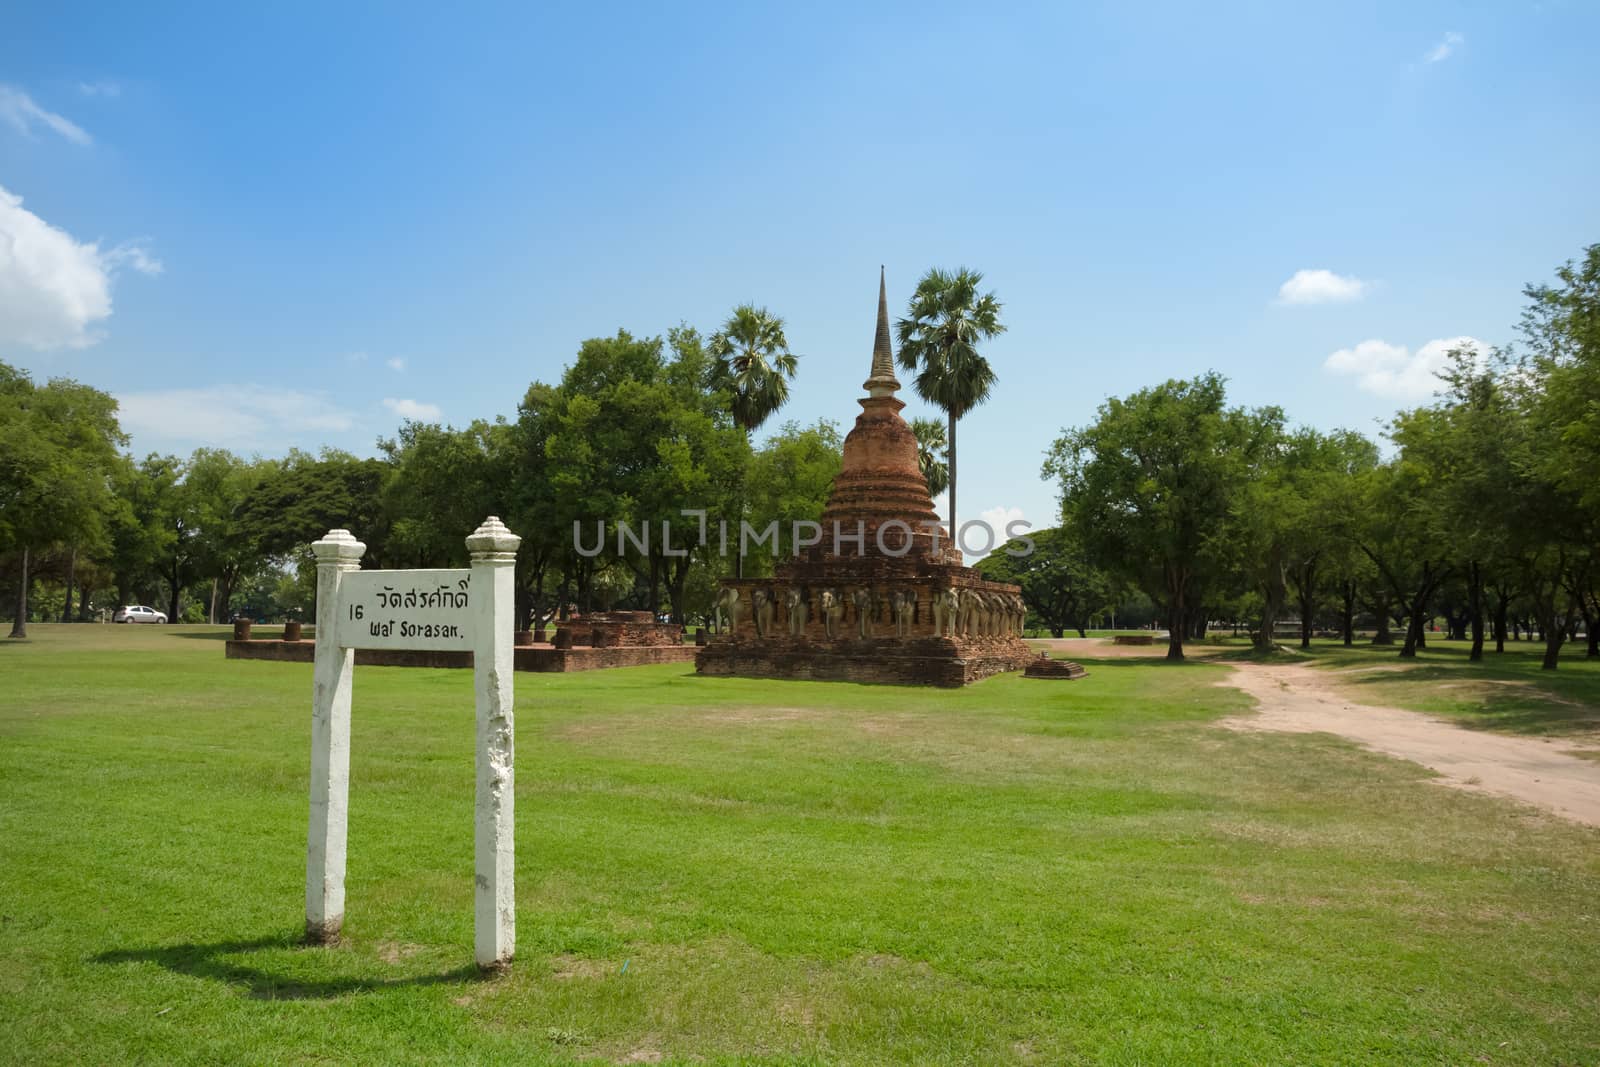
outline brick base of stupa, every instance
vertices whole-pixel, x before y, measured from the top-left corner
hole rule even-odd
[[[703,675],[846,681],[865,683],[961,687],[996,674],[1023,669],[1036,655],[1020,637],[1008,636],[941,638],[861,638],[818,642],[807,637],[725,638],[698,650],[695,669]]]
[[[708,675],[834,680],[890,684],[962,686],[999,673],[1022,670],[1038,655],[1016,632],[1021,613],[1006,620],[979,615],[959,619],[955,635],[936,617],[934,602],[941,588],[1013,599],[1017,586],[986,581],[968,566],[905,558],[818,558],[782,564],[776,578],[723,580],[723,586],[738,590],[745,612],[731,632],[717,635],[696,654],[697,672]],[[765,635],[750,613],[758,589],[774,606]],[[787,611],[788,593],[798,592],[803,607],[798,627]],[[830,627],[822,593],[831,591],[840,605]],[[896,621],[892,608],[897,592],[909,606],[905,619]],[[864,618],[856,594],[866,593]]]

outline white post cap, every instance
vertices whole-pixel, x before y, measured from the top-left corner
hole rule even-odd
[[[474,562],[487,561],[501,562],[514,560],[522,539],[510,531],[497,516],[490,516],[465,541],[471,558]]]
[[[311,543],[312,552],[319,563],[357,561],[363,556],[367,545],[356,540],[349,531],[341,528],[332,530],[322,539]]]

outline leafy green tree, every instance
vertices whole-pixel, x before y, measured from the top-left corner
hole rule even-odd
[[[467,559],[465,539],[489,514],[509,516],[514,495],[510,476],[514,443],[513,429],[502,421],[475,420],[462,430],[430,423],[406,421],[393,439],[380,440],[379,447],[390,464],[380,497],[390,524],[390,555],[404,565],[427,567],[465,566]]]
[[[206,611],[211,623],[228,620],[233,591],[243,578],[263,570],[269,561],[255,527],[249,519],[250,502],[263,482],[275,472],[276,464],[266,460],[246,461],[225,450],[199,449],[190,458],[184,478],[184,490],[192,501],[197,527],[194,546],[195,573],[213,583],[213,593]]]
[[[1438,589],[1457,574],[1458,563],[1450,542],[1447,517],[1441,505],[1435,473],[1424,453],[1407,453],[1402,440],[1400,455],[1370,471],[1362,480],[1362,504],[1349,518],[1349,536],[1372,563],[1383,586],[1378,609],[1386,614],[1392,604],[1399,607],[1406,621],[1406,632],[1399,656],[1412,659],[1425,641],[1425,630]],[[1410,424],[1411,431],[1422,434],[1426,408]]]
[[[911,427],[917,441],[919,467],[927,483],[930,496],[936,498],[949,487],[949,460],[948,437],[945,425],[936,419],[915,416],[911,421]]]
[[[125,439],[116,420],[116,401],[104,392],[61,377],[37,387],[26,374],[0,362],[0,449],[0,550],[18,554],[18,581],[11,637],[26,637],[30,554],[53,544],[77,545],[96,540],[103,534],[103,521],[110,494],[109,478]]]
[[[670,357],[661,338],[637,339],[622,330],[614,337],[587,340],[557,389],[530,389],[522,418],[527,432],[542,437],[554,518],[564,527],[563,580],[573,582],[585,611],[596,590],[592,583],[598,571],[619,560],[635,570],[647,607],[658,612],[663,588],[672,601],[675,616],[683,618],[685,586],[696,554],[704,555],[698,522],[681,514],[684,509],[704,510],[708,519],[734,499],[748,459],[745,432],[724,409],[725,395],[712,389],[711,358],[696,332],[683,327],[670,333]],[[617,524],[626,524],[633,540],[622,541]],[[620,596],[611,577],[610,596]],[[575,528],[584,547],[573,544]]]
[[[1091,619],[1115,607],[1120,591],[1115,580],[1091,564],[1080,537],[1066,527],[1030,531],[1032,550],[1020,539],[1011,541],[975,564],[975,569],[987,580],[1017,584],[1028,610],[1058,639],[1069,629],[1076,629],[1082,638]]]
[[[363,458],[335,449],[324,449],[319,456],[293,449],[257,487],[245,510],[246,519],[256,528],[263,552],[280,559],[310,555],[308,546],[334,528],[345,528],[367,545],[362,566],[377,568],[395,565],[390,553],[390,524],[381,493],[391,471],[387,460]]]
[[[1225,380],[1213,372],[1191,381],[1174,380],[1101,405],[1095,423],[1066,433],[1054,443],[1043,472],[1061,482],[1064,519],[1082,533],[1089,560],[1097,567],[1137,587],[1162,606],[1169,633],[1168,659],[1182,661],[1184,635],[1201,603],[1206,582],[1215,582],[1232,556],[1233,516],[1261,448],[1262,426],[1272,423],[1271,415],[1226,407]]]
[[[109,546],[105,561],[111,573],[120,606],[152,598],[139,595],[170,553],[174,534],[163,517],[173,508],[183,466],[176,456],[153,454],[138,462],[124,456],[113,470],[111,479],[115,498],[108,510]]]
[[[791,537],[795,522],[819,522],[842,464],[842,438],[837,424],[826,419],[807,427],[790,421],[766,440],[750,461],[749,522],[758,532],[777,522],[779,544],[792,549]],[[760,574],[770,573],[770,569],[787,548],[771,551],[765,545],[757,549]],[[730,531],[730,537],[737,537],[737,531]]]
[[[957,426],[959,419],[987,399],[998,378],[988,361],[979,353],[976,345],[1005,331],[1000,321],[1001,303],[993,292],[979,294],[983,274],[963,267],[953,272],[932,268],[919,282],[910,300],[907,316],[896,323],[899,346],[897,360],[902,369],[915,373],[914,386],[919,396],[946,412],[948,423],[948,466],[949,520],[952,537],[957,535]]]
[[[1531,528],[1545,543],[1538,575],[1523,582],[1546,639],[1545,669],[1556,669],[1561,643],[1580,615],[1589,621],[1589,655],[1600,656],[1595,623],[1600,622],[1600,599],[1595,595],[1600,558],[1600,483],[1595,456],[1600,455],[1600,243],[1587,246],[1581,259],[1558,267],[1556,284],[1529,285],[1523,292],[1528,299],[1521,326],[1525,347],[1521,373],[1511,379],[1524,390],[1530,437],[1539,444],[1526,465],[1527,476],[1520,484],[1529,510],[1524,519],[1547,524]],[[1541,494],[1526,493],[1534,485],[1545,487]],[[1559,593],[1551,574],[1561,573]]]

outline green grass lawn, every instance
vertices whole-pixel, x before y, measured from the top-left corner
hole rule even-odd
[[[0,1059],[10,1062],[487,1063],[1594,1063],[1600,1060],[1600,833],[1427,781],[1427,771],[1321,736],[1239,734],[1212,724],[1247,707],[1220,663],[1085,659],[1091,676],[1070,684],[1001,676],[961,691],[698,678],[679,665],[565,675],[518,674],[518,959],[508,977],[481,981],[471,969],[473,732],[471,672],[365,667],[356,672],[346,941],[335,949],[300,948],[309,755],[310,665],[223,660],[218,628],[34,627],[32,641],[0,645]],[[1458,677],[1467,666],[1430,651],[1426,666]]]

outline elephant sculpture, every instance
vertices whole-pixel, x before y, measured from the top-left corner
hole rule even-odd
[[[790,587],[785,593],[785,603],[790,637],[798,638],[803,636],[807,618],[807,606],[804,591],[798,587]]]
[[[841,593],[834,589],[826,589],[819,594],[818,602],[826,635],[831,641],[839,636],[839,626],[843,619],[846,604]]]
[[[1027,611],[1025,603],[1020,595],[1012,594],[1014,626],[1015,631],[1019,636],[1025,633]]]
[[[771,635],[774,618],[774,605],[772,595],[767,589],[758,588],[752,593],[753,609],[753,615],[756,632],[758,637],[765,638]]]
[[[858,637],[865,639],[871,637],[871,613],[873,601],[871,589],[863,587],[853,591],[852,600],[856,614]]]
[[[908,589],[898,589],[890,594],[890,607],[897,637],[903,638],[911,636],[912,622],[916,607],[916,593]]]
[[[953,588],[941,588],[935,593],[933,603],[933,612],[936,636],[959,636],[963,610],[966,606],[961,591]]]
[[[715,604],[715,622],[719,632],[726,633],[735,633],[743,611],[743,606],[738,588],[724,587],[718,593]]]

